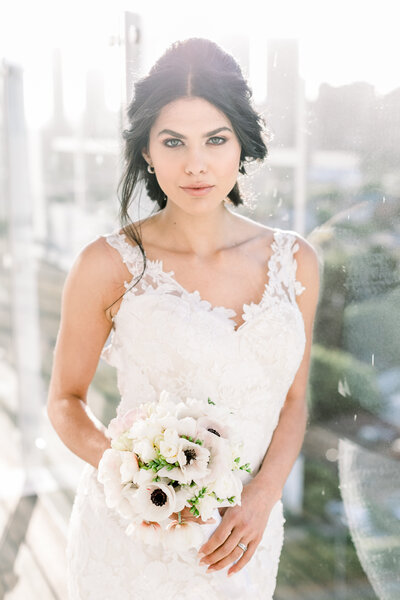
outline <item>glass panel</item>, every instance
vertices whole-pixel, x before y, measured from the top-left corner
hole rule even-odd
[[[362,19],[374,25],[373,41],[353,38],[359,27],[359,15],[349,13],[346,23],[353,24],[352,34],[344,35],[339,53],[337,34],[343,23],[336,15],[328,24],[316,5],[314,22],[319,35],[307,29],[308,15],[271,12],[268,28],[255,12],[234,10],[231,4],[204,3],[200,18],[155,32],[154,5],[140,4],[136,13],[126,15],[117,8],[75,11],[63,8],[64,27],[52,8],[39,29],[35,10],[26,6],[22,15],[8,13],[14,27],[24,39],[8,35],[2,19],[0,56],[4,58],[0,75],[0,374],[1,479],[0,510],[2,533],[0,588],[11,598],[67,598],[64,547],[76,486],[84,464],[61,441],[49,423],[45,404],[60,316],[61,294],[65,276],[78,252],[98,234],[110,231],[118,224],[117,182],[121,173],[122,130],[133,80],[146,71],[172,41],[196,35],[212,38],[236,56],[255,91],[255,102],[273,134],[265,166],[248,165],[249,178],[240,175],[239,182],[247,197],[246,205],[236,211],[269,226],[298,230],[318,250],[321,266],[321,293],[315,325],[307,400],[311,414],[303,447],[284,490],[285,535],[275,599],[396,600],[400,595],[397,575],[400,549],[399,504],[400,408],[400,227],[399,177],[400,95],[398,79],[384,82],[383,71],[397,75],[396,69],[387,69],[399,51],[387,44],[399,38],[389,22],[380,23],[387,12],[375,3],[376,15],[365,5]],[[119,402],[115,370],[101,360],[89,390],[88,403],[93,419],[107,426]],[[227,8],[233,20],[225,32],[210,31],[209,16],[213,9],[224,21]],[[139,207],[132,207],[132,218],[143,217],[154,208],[143,194]],[[163,24],[178,7],[172,2],[160,7],[156,17]],[[355,46],[363,62],[355,65]],[[124,31],[131,41],[125,54]],[[288,22],[297,22],[297,30],[290,29]]]

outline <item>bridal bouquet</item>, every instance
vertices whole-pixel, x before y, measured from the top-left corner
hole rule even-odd
[[[105,451],[99,463],[97,478],[103,484],[107,507],[115,510],[127,523],[126,533],[138,535],[149,544],[162,545],[179,550],[202,546],[204,526],[192,520],[183,520],[180,515],[184,507],[190,507],[190,512],[205,521],[211,518],[216,508],[241,504],[242,481],[239,475],[241,469],[250,473],[249,463],[241,464],[239,454],[242,443],[234,435],[229,425],[230,410],[217,406],[209,397],[207,402],[188,397],[185,402],[173,400],[169,393],[163,389],[158,402],[145,403],[112,420],[107,428],[111,438],[111,448]],[[178,519],[170,519],[173,513],[178,514]]]

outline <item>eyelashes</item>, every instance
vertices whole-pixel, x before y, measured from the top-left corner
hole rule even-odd
[[[179,147],[182,144],[175,144],[171,145],[167,142],[173,142],[177,141],[180,142],[182,141],[177,138],[169,138],[165,140],[164,139],[163,143],[166,147],[173,148]],[[227,138],[220,136],[214,136],[210,138],[209,139],[209,140],[213,140],[217,139],[222,141],[219,143],[212,143],[211,145],[217,146],[222,145],[226,142]]]

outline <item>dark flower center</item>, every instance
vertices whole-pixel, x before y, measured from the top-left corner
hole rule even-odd
[[[212,428],[208,428],[208,432],[209,431],[213,433],[219,437],[220,437],[220,436],[219,432]]]
[[[194,449],[193,448],[189,448],[183,451],[185,455],[187,460],[186,464],[190,464],[190,462],[196,458],[196,453]]]
[[[167,501],[167,495],[162,489],[158,488],[151,493],[151,502],[157,506],[163,506]]]

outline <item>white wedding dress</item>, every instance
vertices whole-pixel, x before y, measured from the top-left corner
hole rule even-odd
[[[293,254],[299,249],[294,232],[275,229],[262,302],[243,305],[242,325],[237,328],[234,318],[235,311],[221,306],[213,307],[196,292],[189,292],[175,279],[173,271],[165,272],[161,260],[147,260],[146,271],[140,282],[124,295],[118,312],[114,317],[110,343],[103,349],[101,357],[116,369],[121,400],[117,410],[118,415],[141,403],[156,400],[163,388],[184,399],[188,396],[227,405],[234,411],[234,421],[245,445],[240,457],[250,463],[252,474],[239,471],[244,485],[257,473],[270,442],[288,391],[303,357],[305,342],[304,322],[295,298],[305,289],[296,278],[297,263]],[[283,538],[284,519],[281,499],[274,505],[261,541],[249,563],[231,577],[227,577],[228,567],[206,574],[207,565],[199,565],[195,549],[182,554],[149,545],[125,533],[126,525],[106,506],[102,486],[97,480],[97,470],[87,463],[82,472],[71,514],[67,547],[67,569],[70,600],[148,600],[154,598],[165,600],[268,600],[273,598]],[[130,244],[125,236],[116,230],[103,237],[117,250],[135,280],[142,270],[143,260],[139,248]],[[208,538],[222,520],[216,508],[216,524],[204,525]]]

